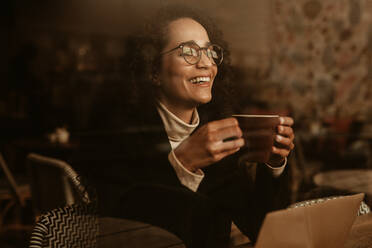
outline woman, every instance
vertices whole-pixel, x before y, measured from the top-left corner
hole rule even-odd
[[[97,188],[101,214],[138,220],[160,226],[178,235],[185,243],[187,247],[224,247],[228,245],[232,220],[252,241],[256,238],[261,223],[266,213],[276,208],[275,204],[280,196],[281,175],[286,165],[286,158],[294,146],[293,141],[292,119],[288,117],[281,117],[276,140],[279,145],[272,148],[272,155],[268,164],[259,164],[254,175],[243,163],[239,163],[239,150],[245,144],[236,118],[220,116],[226,114],[226,103],[222,112],[217,108],[219,99],[223,96],[222,89],[226,87],[224,77],[228,76],[228,55],[221,46],[226,47],[212,23],[194,12],[183,7],[168,7],[159,12],[155,20],[148,27],[145,38],[133,52],[138,52],[143,56],[137,56],[133,64],[132,71],[132,80],[136,86],[131,93],[137,100],[128,107],[125,122],[136,126],[136,134],[126,134],[120,138],[119,152],[126,153],[126,158],[118,163],[105,163],[105,172],[96,177],[95,181]],[[161,126],[160,134],[154,137],[148,129],[153,126]],[[127,152],[132,147],[136,147],[139,152]],[[144,153],[152,155],[151,160],[144,157]],[[201,105],[206,105],[205,109],[199,111]]]

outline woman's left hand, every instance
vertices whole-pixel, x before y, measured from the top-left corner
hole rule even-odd
[[[283,165],[285,159],[293,149],[294,147],[294,136],[295,138],[294,132],[292,128],[293,123],[294,125],[294,120],[290,117],[279,117],[280,123],[277,128],[277,134],[275,138],[275,142],[273,148],[272,146],[272,150],[268,164],[274,167],[278,167],[282,165]]]

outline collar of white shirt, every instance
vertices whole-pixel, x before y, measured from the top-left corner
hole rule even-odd
[[[175,149],[178,145],[181,142],[189,136],[198,126],[200,121],[198,113],[195,107],[195,109],[192,118],[191,124],[186,123],[171,112],[158,100],[157,109],[162,120],[164,125],[165,130],[167,134],[168,138],[171,143],[172,149]]]

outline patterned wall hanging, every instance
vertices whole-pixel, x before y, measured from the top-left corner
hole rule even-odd
[[[372,105],[371,60],[372,28],[369,14],[366,8],[367,0],[272,0],[272,52],[273,56],[271,76],[271,83],[281,87],[282,100],[286,98],[296,117],[303,119],[312,118],[324,119],[329,117],[336,118],[364,118]]]

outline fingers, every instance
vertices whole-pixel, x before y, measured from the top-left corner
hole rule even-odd
[[[208,136],[207,141],[208,139],[207,146],[207,150],[212,158],[217,161],[229,155],[238,151],[240,147],[244,146],[244,139],[240,137],[242,137],[242,132],[239,126],[238,121],[234,118],[229,118],[221,120],[215,121],[208,123],[207,130]]]
[[[273,146],[272,149],[272,154],[275,154],[281,156],[283,158],[287,157],[293,148],[291,149],[287,149],[279,148],[275,146]]]
[[[223,142],[223,141],[212,143],[211,142],[208,148],[207,148],[210,153],[213,154],[223,153],[227,151],[235,150],[236,149],[240,149],[244,144],[245,143],[243,138],[239,138],[234,140]]]
[[[200,128],[192,135],[178,146],[175,152],[179,160],[192,168],[202,168],[222,159],[225,157],[237,152],[245,143],[242,132],[239,126],[237,119],[233,118],[229,118],[221,120],[214,121],[206,124]],[[289,117],[280,117],[279,119],[280,123],[277,128],[276,143],[272,148],[272,157],[280,158],[280,161],[287,157],[294,146],[293,142],[294,138],[294,133],[292,127],[293,123],[293,119]]]
[[[211,142],[217,142],[225,140],[234,140],[234,139],[242,137],[242,132],[239,126],[238,121],[234,118],[229,118],[225,119],[211,122],[207,124],[206,129],[208,140]]]
[[[278,133],[275,137],[275,143],[276,143],[272,148],[272,154],[278,157],[279,156],[284,159],[284,158],[288,156],[290,152],[294,149],[294,145],[293,141],[295,136],[293,130],[291,126],[294,124],[294,120],[292,118],[288,117],[280,117],[280,124],[277,129]]]
[[[220,160],[225,157],[238,151],[244,144],[244,140],[241,138],[242,132],[235,118],[229,118],[225,119],[207,123],[186,139],[174,150],[177,157],[186,168],[202,168]]]
[[[294,133],[293,129],[291,127],[283,126],[278,126],[278,129],[277,127],[278,132],[277,133],[282,136],[287,137],[293,140],[295,136]]]
[[[230,150],[223,152],[220,153],[215,156],[215,160],[214,162],[218,161],[224,158],[225,157],[237,152],[238,150],[239,152],[240,148],[235,148],[237,149]]]
[[[210,122],[207,124],[208,129],[210,132],[217,131],[224,128],[229,127],[235,126],[239,126],[238,121],[237,122],[236,118],[228,118],[224,119]]]
[[[288,126],[292,126],[294,124],[294,120],[290,117],[287,117],[283,116],[279,118],[280,124],[281,125]]]
[[[288,148],[293,144],[293,140],[292,138],[284,137],[286,136],[276,135],[275,138],[276,143],[280,145],[278,146],[284,147],[288,147]]]
[[[275,147],[280,149],[284,149],[288,150],[288,154],[294,147],[294,143],[293,142],[294,138],[294,134],[292,128],[286,127],[288,128],[283,128],[281,133],[275,136],[275,141],[276,143]]]
[[[234,138],[238,138],[242,137],[243,134],[239,126],[237,124],[236,126],[232,126],[226,127],[217,131],[213,137],[218,141],[222,141],[229,138],[234,137]]]
[[[294,122],[292,118],[288,117],[280,117],[280,124],[277,129],[280,136],[283,136],[289,138],[292,142],[294,138],[294,132],[291,126],[295,123]],[[279,142],[281,141],[276,140]]]

